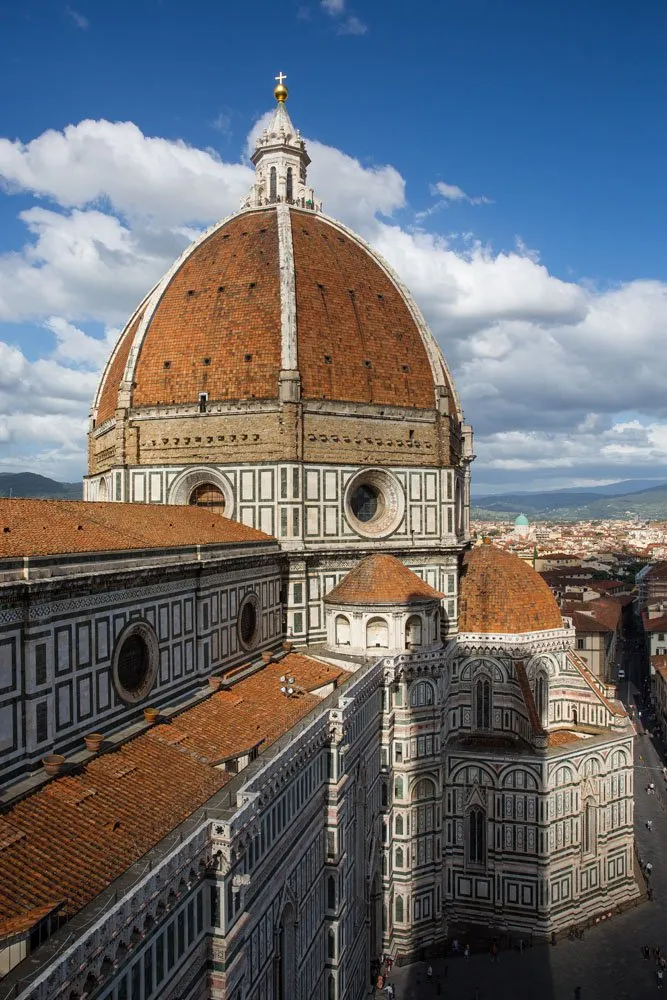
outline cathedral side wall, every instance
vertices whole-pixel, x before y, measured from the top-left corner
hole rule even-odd
[[[127,571],[103,575],[106,565],[102,554],[93,572],[82,572],[66,580],[3,587],[3,611],[0,629],[0,695],[0,764],[4,780],[10,781],[37,767],[44,753],[67,753],[82,750],[84,734],[99,731],[107,734],[141,718],[144,706],[179,702],[203,687],[210,672],[228,669],[259,655],[260,649],[275,646],[282,636],[281,593],[281,560],[275,556],[222,560],[217,564],[186,563],[150,568],[150,557],[132,557]],[[114,659],[125,631],[137,622],[145,622],[156,638],[152,657],[153,685],[142,699],[129,705],[122,700],[114,683]],[[251,591],[258,600],[258,629],[256,647],[251,651],[241,648],[237,625],[240,602]]]

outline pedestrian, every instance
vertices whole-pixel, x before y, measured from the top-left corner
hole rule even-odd
[[[647,862],[645,866],[645,869],[646,875],[650,877],[652,872],[652,867],[653,867],[651,862]]]
[[[654,794],[655,792],[655,785],[652,781],[649,786],[651,794]]]
[[[464,958],[469,960],[470,956],[470,946],[467,942],[464,949]]]
[[[429,983],[432,979],[433,972],[432,967],[429,963],[427,970],[427,980]]]
[[[663,980],[664,974],[662,968],[658,968],[656,973],[657,983],[657,988],[662,990],[663,986]]]
[[[499,960],[498,955],[498,946],[495,938],[491,946],[491,954],[492,960],[497,964]]]
[[[649,832],[652,830],[653,822],[651,819],[647,819],[646,823],[646,827]]]
[[[454,938],[452,945],[452,950],[454,954],[459,954],[459,942],[457,938]]]

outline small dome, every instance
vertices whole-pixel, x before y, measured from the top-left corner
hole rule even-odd
[[[444,595],[437,591],[410,570],[396,557],[386,554],[370,555],[361,560],[324,599],[326,603],[341,605],[384,605],[393,604],[404,605],[429,601],[439,601]]]
[[[513,554],[500,550],[486,541],[466,554],[461,571],[459,606],[459,629],[460,633],[505,634],[516,634],[563,628],[562,615],[552,592],[540,575],[526,562]]]
[[[514,523],[516,527],[520,526],[525,527],[529,526],[529,521],[527,517],[522,513],[517,516]]]

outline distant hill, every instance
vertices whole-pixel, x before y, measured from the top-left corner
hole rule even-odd
[[[83,495],[83,486],[81,482],[75,483],[67,483],[59,482],[37,474],[26,472],[19,473],[0,473],[0,497],[31,498],[82,499]]]
[[[601,494],[593,490],[564,490],[535,493],[510,493],[474,498],[471,513],[473,517],[481,520],[506,519],[523,512],[531,520],[591,520],[620,519],[631,516],[654,520],[667,520],[667,484],[661,484],[628,492],[629,481],[615,485],[620,492],[616,495],[608,493]],[[596,488],[606,490],[611,487]]]

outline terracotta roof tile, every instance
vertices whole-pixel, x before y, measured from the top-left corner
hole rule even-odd
[[[544,580],[528,563],[514,555],[486,543],[469,551],[464,558],[460,582],[459,603],[459,629],[461,633],[512,634],[563,628],[562,616],[553,594]]]
[[[371,605],[398,604],[402,605],[419,602],[440,600],[444,595],[432,588],[394,556],[385,554],[375,554],[362,559],[325,598],[325,603],[342,604],[367,604]]]
[[[0,820],[0,928],[26,928],[63,900],[65,916],[72,916],[224,785],[231,775],[212,766],[211,761],[238,754],[261,741],[266,747],[284,734],[320,702],[308,693],[289,698],[280,693],[280,676],[288,672],[305,691],[336,680],[343,672],[295,652],[237,684],[232,691],[219,692],[168,722],[155,725],[115,751],[93,758],[75,773],[59,777],[12,806]]]
[[[0,558],[42,555],[175,547],[182,546],[260,542],[271,541],[270,536],[232,520],[193,506],[160,505],[0,498]]]

